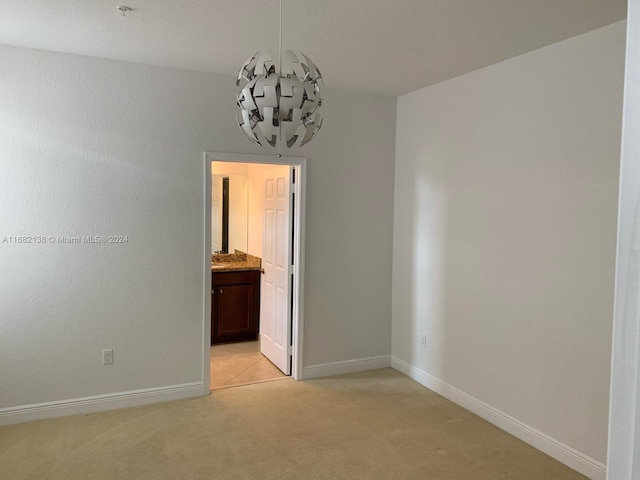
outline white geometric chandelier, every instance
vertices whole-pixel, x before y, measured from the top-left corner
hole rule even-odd
[[[236,117],[240,128],[248,139],[261,146],[267,143],[273,147],[284,144],[289,148],[295,145],[301,146],[309,142],[321,128],[323,120],[318,110],[322,104],[321,89],[323,84],[321,73],[317,67],[306,55],[288,50],[282,56],[282,0],[280,0],[280,42],[277,68],[270,50],[252,55],[241,67],[236,84],[242,88],[237,95],[237,103],[241,111]]]

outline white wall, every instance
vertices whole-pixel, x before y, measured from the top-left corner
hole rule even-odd
[[[533,427],[548,436],[541,439],[561,449],[557,441],[578,451],[569,451],[602,473],[606,457],[608,396],[622,95],[625,27],[624,21],[398,98],[397,118],[393,271],[393,322],[392,353],[401,366],[454,392],[487,412],[492,408],[511,417],[519,428]],[[426,335],[427,348],[421,347],[421,335]]]
[[[233,78],[11,47],[0,48],[0,235],[129,235],[128,243],[120,245],[0,245],[0,410],[1,422],[25,405],[97,395],[202,382],[203,315],[204,237],[203,151],[262,152],[245,139],[235,123],[235,83]],[[324,107],[325,128],[307,149],[288,153],[309,157],[308,190],[305,365],[389,354],[395,98],[328,90]],[[101,349],[114,348],[116,361],[109,368],[101,365]]]
[[[640,104],[640,0],[630,0],[629,5],[625,84],[623,136],[620,184],[619,211],[618,252],[616,278],[615,309],[613,344],[609,440],[609,468],[607,472],[607,480],[631,480],[640,478],[640,458],[637,453],[640,445],[639,391],[640,383],[640,285],[640,181]]]

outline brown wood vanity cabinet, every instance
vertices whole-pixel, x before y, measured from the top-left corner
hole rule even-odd
[[[260,302],[260,272],[256,270],[244,271],[212,272],[212,303],[211,326],[211,344],[236,341],[253,340],[257,339],[259,328]]]

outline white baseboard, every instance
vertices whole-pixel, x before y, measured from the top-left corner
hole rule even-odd
[[[202,382],[184,384],[138,390],[49,402],[14,407],[0,408],[0,426],[64,416],[90,413],[94,412],[142,405],[201,396],[209,392],[204,393],[204,386]]]
[[[304,380],[322,377],[344,374],[389,367],[391,366],[391,355],[380,356],[357,359],[309,366],[303,368],[303,378]]]
[[[393,355],[390,362],[392,367],[424,386],[477,415],[571,468],[593,480],[606,480],[606,466],[588,456],[536,429],[460,390]]]

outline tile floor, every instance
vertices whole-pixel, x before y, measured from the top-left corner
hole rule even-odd
[[[216,345],[211,347],[210,377],[212,390],[273,380],[288,378],[264,356],[260,352],[259,341],[251,341],[249,342],[233,343]]]

